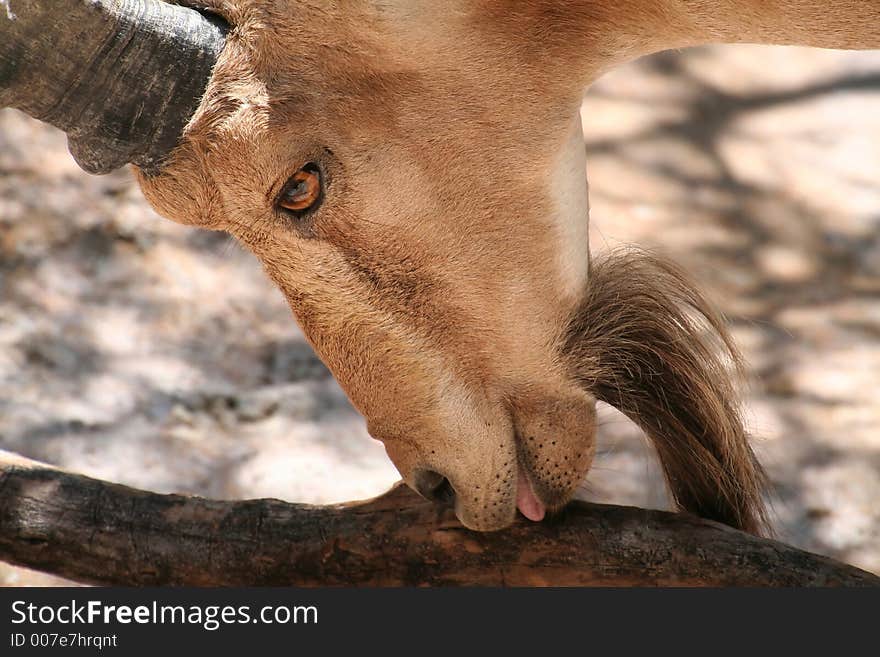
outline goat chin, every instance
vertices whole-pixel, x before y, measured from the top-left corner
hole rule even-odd
[[[581,385],[595,397],[618,408],[643,429],[657,450],[672,497],[680,509],[756,534],[768,533],[768,517],[763,497],[766,478],[752,450],[741,417],[733,380],[742,370],[742,360],[721,318],[680,267],[645,250],[629,249],[612,252],[592,263],[584,297],[569,323],[563,339],[562,358]]]

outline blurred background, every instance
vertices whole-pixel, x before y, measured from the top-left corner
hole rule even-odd
[[[759,456],[771,475],[775,525],[780,539],[880,573],[880,54],[743,46],[725,46],[659,54],[621,68],[594,84],[582,107],[592,203],[591,238],[595,252],[632,241],[663,250],[694,273],[727,315],[750,366],[745,405]],[[381,494],[397,477],[395,469],[300,334],[281,296],[263,275],[257,262],[225,235],[177,226],[154,215],[126,171],[95,178],[80,172],[67,153],[64,136],[11,110],[0,110],[0,447],[86,474],[151,490],[227,498],[271,497],[313,503],[351,500]],[[582,494],[597,501],[665,508],[669,503],[653,457],[637,429],[611,409],[602,408],[599,455]],[[52,585],[64,580],[0,564],[1,585]]]

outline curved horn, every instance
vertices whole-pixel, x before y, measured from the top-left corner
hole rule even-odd
[[[199,104],[225,40],[225,24],[192,9],[156,0],[0,0],[0,107],[11,105],[68,133],[69,149],[81,168],[91,173],[106,173],[131,162],[149,174],[157,172],[163,160],[177,144],[184,129]]]

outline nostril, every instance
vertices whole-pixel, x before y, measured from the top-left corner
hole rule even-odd
[[[416,490],[424,497],[435,502],[442,503],[449,503],[454,501],[456,493],[448,479],[436,472],[428,470],[424,470],[416,473],[414,479]]]
[[[456,493],[449,480],[444,477],[442,483],[436,488],[434,490],[432,494],[432,498],[439,503],[447,504],[455,502]]]

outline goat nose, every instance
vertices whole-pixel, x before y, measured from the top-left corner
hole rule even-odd
[[[427,499],[439,503],[450,503],[454,501],[455,497],[455,491],[448,479],[444,476],[434,471],[428,470],[418,470],[414,476],[414,484],[417,492]]]

